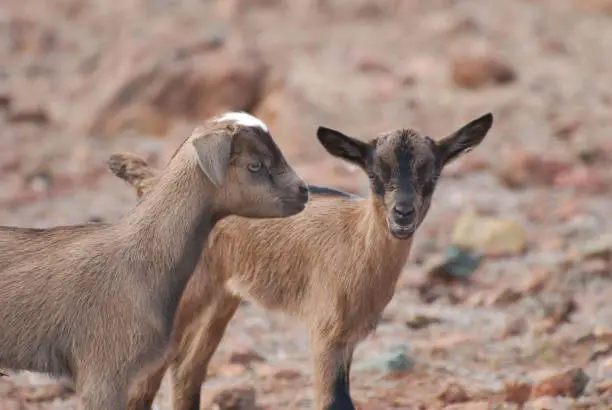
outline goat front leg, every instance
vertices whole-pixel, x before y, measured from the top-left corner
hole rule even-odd
[[[318,333],[311,337],[311,353],[313,364],[315,391],[315,410],[356,410],[350,395],[350,370],[354,346],[350,344],[332,340],[324,335]]]
[[[127,409],[130,410],[152,410],[153,402],[162,382],[168,366],[168,359],[164,357],[144,371],[134,380],[132,385],[130,386]]]
[[[186,326],[182,334],[171,366],[172,384],[173,410],[199,410],[201,385],[205,380],[210,359],[216,350],[225,332],[227,326],[239,305],[240,299],[228,294],[216,296],[201,314]]]
[[[116,375],[114,377],[102,378],[97,378],[87,381],[82,389],[80,389],[80,399],[79,410],[125,410],[127,405],[127,377],[120,377]]]

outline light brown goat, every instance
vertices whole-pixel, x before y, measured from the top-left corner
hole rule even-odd
[[[437,142],[412,130],[401,129],[383,134],[368,143],[359,141],[327,128],[318,128],[318,139],[330,153],[359,166],[368,174],[371,184],[371,195],[364,199],[327,188],[310,187],[312,196],[305,210],[297,216],[276,220],[263,220],[229,217],[217,225],[204,249],[202,258],[181,300],[172,337],[173,344],[167,364],[149,374],[130,391],[130,410],[150,408],[167,367],[171,366],[174,410],[198,410],[201,384],[205,378],[209,361],[241,299],[251,300],[271,310],[279,310],[304,320],[309,329],[316,395],[316,409],[354,409],[349,390],[349,373],[352,355],[357,344],[375,329],[383,310],[392,298],[397,280],[409,254],[413,235],[425,217],[441,170],[449,162],[480,143],[492,125],[493,117],[488,113]],[[158,172],[134,154],[115,154],[113,173],[133,185],[140,196],[146,197],[157,184]]]
[[[128,380],[162,357],[167,347],[179,299],[196,266],[209,233],[215,223],[230,214],[262,218],[285,217],[303,211],[309,193],[304,182],[287,163],[263,124],[256,119],[243,113],[229,113],[196,130],[177,151],[165,169],[159,173],[156,184],[131,212],[115,224],[96,223],[40,229],[0,227],[0,366],[13,370],[29,370],[72,378],[81,397],[81,408],[88,410],[126,410]]]

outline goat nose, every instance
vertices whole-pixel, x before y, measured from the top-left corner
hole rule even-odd
[[[401,219],[407,219],[411,217],[414,213],[414,208],[409,204],[396,204],[394,208],[394,212],[397,217]]]
[[[305,201],[308,200],[309,194],[309,190],[307,185],[303,184],[301,184],[298,189],[300,197]]]

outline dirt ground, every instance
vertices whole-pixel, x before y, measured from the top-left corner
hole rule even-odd
[[[351,387],[358,409],[518,409],[526,401],[525,409],[612,409],[612,174],[612,1],[600,0],[427,0],[215,0],[124,0],[120,2],[85,0],[0,0],[0,225],[43,227],[99,219],[113,221],[137,202],[133,191],[106,169],[105,159],[116,151],[133,151],[161,166],[194,123],[227,109],[244,109],[263,117],[294,166],[310,181],[367,195],[367,178],[324,153],[314,136],[317,125],[327,125],[364,139],[394,128],[410,127],[436,138],[491,110],[496,118],[484,143],[443,173],[429,214],[416,239],[414,250],[376,333],[365,340],[356,351]],[[311,409],[313,395],[306,332],[296,321],[245,302],[236,314],[212,363],[210,378],[202,387],[209,404],[224,390],[246,397],[253,388],[258,409]],[[76,409],[77,399],[58,382],[34,373],[15,373],[0,380],[0,409]],[[484,256],[476,269],[459,276],[457,268],[433,269],[435,261],[468,240]],[[492,239],[473,239],[491,229],[486,217],[506,227],[493,240],[508,251],[496,256],[487,251]],[[234,352],[255,351],[263,360],[235,364],[230,360]],[[169,410],[169,390],[166,382],[154,405]],[[463,237],[455,229],[471,212],[477,213]],[[223,404],[211,408],[253,409],[247,397],[242,407]]]

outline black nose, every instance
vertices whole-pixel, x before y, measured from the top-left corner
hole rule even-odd
[[[408,222],[413,218],[415,212],[413,206],[410,204],[396,204],[393,210],[395,216],[399,221]]]
[[[301,200],[302,199],[305,203],[308,199],[309,195],[309,191],[308,186],[304,184],[305,185],[300,185],[298,189]]]

